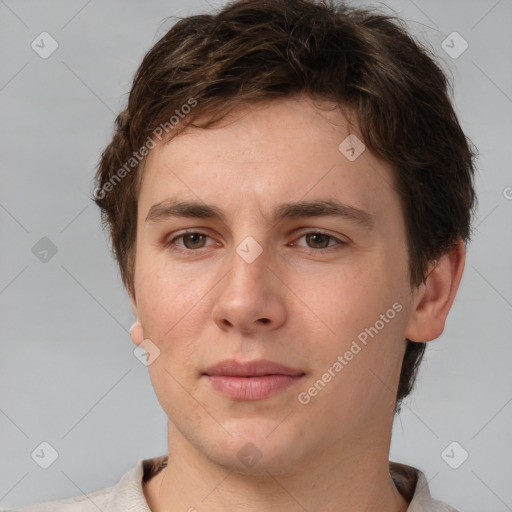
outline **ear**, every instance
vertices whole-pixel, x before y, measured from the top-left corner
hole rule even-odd
[[[131,307],[136,319],[134,323],[131,327],[129,331],[131,339],[134,344],[138,346],[143,341],[144,337],[142,326],[138,318],[138,314],[137,309],[135,297],[130,292],[130,301]]]
[[[415,291],[416,296],[414,301],[406,331],[406,338],[412,341],[423,342],[434,340],[442,334],[447,316],[456,295],[464,269],[466,251],[463,239],[459,239],[452,248],[441,256],[439,260],[431,266],[425,280]]]

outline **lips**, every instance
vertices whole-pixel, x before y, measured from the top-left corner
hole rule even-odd
[[[242,362],[234,360],[226,360],[208,368],[203,375],[210,383],[214,390],[232,399],[241,401],[260,400],[266,398],[279,392],[299,381],[306,373],[290,368],[281,364],[265,360]]]
[[[304,372],[287,367],[281,364],[265,360],[252,361],[246,362],[239,362],[235,360],[225,360],[207,369],[203,374],[210,376],[219,376],[252,377],[271,375],[283,375],[296,376],[303,375]]]

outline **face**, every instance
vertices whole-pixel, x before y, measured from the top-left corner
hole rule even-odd
[[[401,363],[405,348],[405,333],[415,293],[410,289],[404,220],[390,167],[365,150],[361,153],[348,134],[358,134],[338,109],[318,109],[308,98],[296,97],[243,108],[211,129],[190,127],[167,144],[159,144],[149,154],[139,195],[133,306],[150,351],[156,356],[148,368],[156,394],[169,419],[176,444],[227,467],[243,471],[283,471],[361,444],[363,439],[386,437],[391,424]]]

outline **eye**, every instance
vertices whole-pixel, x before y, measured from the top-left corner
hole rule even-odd
[[[173,250],[175,249],[180,250],[194,250],[201,249],[207,246],[205,241],[210,237],[204,233],[193,231],[188,231],[177,235],[165,242],[165,246]],[[182,244],[177,244],[176,242],[181,240]]]
[[[347,243],[329,234],[318,231],[314,231],[305,233],[297,240],[305,239],[306,247],[316,250],[313,252],[319,252],[330,251],[332,247],[345,245]],[[304,246],[304,244],[294,243],[291,245]]]
[[[292,246],[305,247],[315,253],[323,253],[338,249],[342,246],[347,245],[347,243],[329,234],[319,231],[311,231],[301,235],[296,242],[291,243]],[[171,250],[186,252],[198,251],[206,248],[211,245],[220,245],[213,243],[207,244],[207,240],[212,238],[208,234],[196,231],[185,231],[177,234],[165,242],[164,246]],[[305,243],[298,243],[304,238]]]

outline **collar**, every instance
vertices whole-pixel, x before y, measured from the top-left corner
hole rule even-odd
[[[139,459],[136,466],[126,473],[112,490],[109,510],[118,510],[128,512],[151,512],[144,495],[143,484],[154,476],[166,466],[168,457],[167,455],[148,459]],[[432,499],[427,481],[424,474],[416,468],[394,462],[389,462],[390,475],[399,491],[409,503],[408,512],[457,512],[453,507]]]

